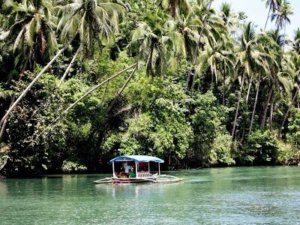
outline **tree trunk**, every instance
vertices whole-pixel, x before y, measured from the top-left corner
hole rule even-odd
[[[49,126],[52,124],[54,124],[58,121],[65,115],[73,108],[83,99],[100,87],[107,83],[108,82],[121,74],[126,71],[136,66],[138,66],[137,63],[134,64],[118,72],[112,76],[108,78],[100,83],[96,85],[83,94],[80,98],[73,103],[57,117]],[[43,134],[46,130],[45,128],[40,134],[36,134],[39,136]]]
[[[178,2],[178,0],[172,0],[171,2],[172,16],[174,20],[176,17],[177,11],[176,13]]]
[[[65,47],[58,51],[57,53],[52,59],[41,71],[32,81],[27,87],[21,94],[17,99],[10,107],[6,113],[3,117],[0,122],[0,125],[2,125],[7,118],[8,118],[10,114],[21,100],[22,100],[31,88],[35,83],[47,70],[55,61],[64,51],[67,47],[66,45]]]
[[[114,75],[110,77],[102,82],[100,84],[96,85],[88,91],[81,97],[67,108],[63,113],[63,114],[67,114],[69,110],[73,108],[75,106],[84,98],[90,94],[101,86],[118,76],[124,72],[134,67],[135,66],[137,66],[137,63],[134,64],[118,72]]]
[[[261,123],[261,129],[264,129],[266,121],[267,114],[268,110],[269,102],[270,104],[271,97],[273,94],[273,90],[271,86],[271,90],[269,92],[267,101],[265,106],[264,109],[263,115]]]
[[[297,88],[297,89],[292,99],[292,100],[291,104],[290,104],[288,109],[284,117],[284,119],[281,125],[280,132],[280,137],[282,132],[282,131],[287,119],[291,109],[292,109],[292,107],[295,101],[299,91],[299,88]]]
[[[249,135],[251,134],[254,120],[256,109],[259,92],[260,86],[260,78],[259,76],[259,81],[258,81],[256,93],[254,107],[252,113],[250,125],[249,130]]]
[[[6,118],[3,123],[0,131],[0,143],[1,143],[4,132],[7,124],[7,120],[8,122],[7,118]]]
[[[134,64],[118,72],[112,76],[108,78],[99,84],[96,85],[90,89],[82,96],[68,107],[62,114],[63,115],[67,114],[67,113],[83,99],[90,94],[103,85],[113,79],[121,74],[126,71],[134,67],[135,66],[137,66],[137,63]],[[58,118],[59,119],[61,116]]]
[[[270,109],[269,125],[269,127],[270,131],[274,130],[273,129],[272,125],[273,119],[274,103],[274,102],[272,98]]]
[[[222,99],[222,103],[225,107],[225,99],[226,85],[226,75],[225,77],[226,72],[224,70],[226,69],[223,69],[223,90]]]
[[[1,126],[1,122],[0,125],[0,143],[1,143],[3,135],[4,135],[4,133],[8,120],[8,118],[7,118],[3,121],[2,128]],[[19,82],[23,77],[24,73],[27,67],[28,62],[27,60],[21,71],[20,76],[18,80]],[[15,100],[15,96],[14,96],[11,101],[9,108],[11,107]]]
[[[240,103],[241,98],[244,84],[244,81],[245,77],[243,73],[242,81],[239,94],[238,96],[238,100],[236,109],[234,121],[233,125],[232,134],[232,139],[234,139],[235,138],[236,126],[238,116]]]
[[[271,11],[271,7],[270,6],[268,13],[266,22],[264,27],[264,31],[266,31],[267,26],[269,19]]]
[[[246,99],[246,105],[248,102],[250,93],[253,80],[253,77],[251,76],[248,88]]]
[[[69,72],[72,66],[75,61],[75,60],[80,52],[82,48],[80,45],[73,57],[65,72],[62,77],[58,86],[60,86],[65,79]]]
[[[137,69],[137,66],[136,66],[127,79],[123,85],[118,91],[115,96],[114,99],[110,105],[107,111],[107,112],[111,112],[110,111],[114,105],[117,99],[122,93],[125,89],[129,83]]]

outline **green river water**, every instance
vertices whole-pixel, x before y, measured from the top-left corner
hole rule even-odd
[[[0,180],[0,225],[24,224],[276,224],[280,225],[289,224],[293,225],[300,224],[300,167],[256,167],[248,168],[229,168],[194,170],[169,173],[184,178],[183,182],[171,184],[113,185],[109,184],[95,185],[92,181],[103,177],[106,175],[70,175],[46,177],[42,179],[14,179]]]

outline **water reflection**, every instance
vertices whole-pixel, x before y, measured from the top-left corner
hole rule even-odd
[[[133,198],[137,199],[140,197],[144,197],[142,198],[149,196],[154,192],[159,195],[164,195],[166,194],[171,190],[183,185],[183,183],[177,183],[159,184],[155,183],[143,184],[113,184],[107,183],[109,184],[99,184],[95,185],[96,193],[100,195],[104,193],[109,195],[113,198],[126,194],[126,196],[132,199]]]
[[[7,186],[5,182],[6,181],[1,181],[0,179],[0,196],[6,196],[7,194]]]

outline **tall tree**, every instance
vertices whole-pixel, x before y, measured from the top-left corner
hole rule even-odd
[[[255,34],[254,29],[252,23],[248,23],[245,27],[241,39],[241,48],[238,53],[236,66],[238,74],[242,74],[241,80],[244,81],[247,77],[249,80],[249,86],[247,90],[250,90],[253,79],[258,74],[262,71],[269,71],[269,66],[266,62],[266,57],[268,57],[266,53],[262,51],[262,47],[260,46],[256,35]],[[239,112],[239,108],[242,95],[241,91],[243,90],[243,86],[245,82],[240,83],[242,86],[239,93],[235,116],[234,119],[232,132],[232,136],[234,139],[235,134],[238,116]],[[247,96],[250,93],[248,92]]]
[[[28,92],[34,84],[63,52],[69,46],[70,42],[69,40],[74,40],[79,34],[80,40],[80,45],[85,51],[86,55],[88,55],[92,52],[93,48],[94,41],[101,37],[100,41],[107,40],[111,37],[110,35],[118,26],[118,20],[116,19],[119,16],[116,12],[117,10],[123,7],[117,4],[104,2],[100,3],[95,0],[88,0],[86,1],[77,1],[73,3],[69,4],[61,8],[69,10],[64,11],[59,24],[58,23],[58,28],[63,27],[61,34],[62,39],[64,42],[64,46],[42,70],[20,95],[16,100],[10,107],[3,117],[0,122],[0,126],[2,125],[16,106]],[[74,13],[69,14],[70,11]],[[43,2],[41,1],[35,1],[38,2]],[[79,54],[75,54],[76,56]]]
[[[179,15],[181,14],[185,14],[185,15],[189,13],[191,9],[190,6],[190,4],[188,0],[158,0],[158,4],[162,6],[162,8],[166,10],[170,10],[171,14],[174,19]]]
[[[23,70],[28,69],[32,70],[35,63],[43,64],[53,56],[57,48],[57,43],[55,31],[55,19],[52,13],[52,5],[47,1],[39,0],[41,1],[25,0],[19,3],[15,2],[11,2],[11,7],[7,8],[8,18],[4,24],[4,29],[7,28],[7,30],[3,31],[1,36],[8,46],[12,46],[11,49],[15,59],[15,66]]]
[[[278,9],[281,4],[282,0],[263,0],[265,3],[267,9],[268,7],[268,13],[265,25],[264,30],[266,30],[268,22],[270,18],[271,13],[274,14]]]
[[[291,21],[290,22],[290,17],[293,13],[292,7],[291,7],[290,3],[286,0],[281,0],[281,2],[278,8],[272,15],[271,20],[274,21],[275,19],[275,23],[278,30],[284,30],[284,36],[286,36],[286,31],[287,23],[288,25]]]

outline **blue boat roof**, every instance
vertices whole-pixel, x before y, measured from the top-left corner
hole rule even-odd
[[[142,155],[125,155],[123,156],[119,156],[110,160],[110,163],[115,162],[134,161],[137,162],[149,162],[164,163],[164,160],[161,159],[157,157]]]

